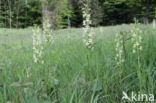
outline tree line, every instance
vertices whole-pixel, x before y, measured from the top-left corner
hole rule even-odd
[[[81,27],[83,19],[82,14],[82,9],[83,5],[86,0],[0,0],[0,27],[7,28],[25,28],[31,26],[34,24],[42,25],[41,24],[47,14],[50,18],[50,24],[51,22],[53,28],[55,29],[59,28],[76,27]],[[91,9],[90,14],[91,14],[92,26],[96,26],[113,25],[125,23],[132,23],[134,17],[138,19],[141,23],[145,23],[147,24],[156,18],[156,0],[87,0],[90,8]]]

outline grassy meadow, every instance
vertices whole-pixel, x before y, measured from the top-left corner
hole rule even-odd
[[[131,35],[130,31],[133,25],[128,25],[124,24],[126,25],[121,25],[105,27],[94,28],[94,50],[90,50],[86,48],[83,42],[83,30],[74,28],[72,29],[67,29],[57,30],[53,31],[54,38],[54,42],[49,45],[45,45],[43,51],[43,56],[44,64],[35,64],[33,61],[32,28],[22,29],[9,29],[1,28],[0,31],[0,103],[120,103],[124,102],[122,99],[122,92],[124,91],[129,94],[133,91],[137,93],[140,91],[140,86],[138,76],[137,77],[138,59],[137,54],[132,54],[132,47],[131,40],[127,39],[125,43],[126,49],[126,60],[120,68],[117,64],[118,61],[114,59],[116,55],[115,46],[115,34],[122,30],[128,31],[126,38],[129,38],[129,35]],[[142,85],[142,92],[148,94],[152,94],[156,95],[156,30],[152,29],[152,25],[141,25],[143,41],[142,43],[143,49],[140,54],[140,60],[142,76],[141,75]],[[122,69],[122,75],[120,70]]]

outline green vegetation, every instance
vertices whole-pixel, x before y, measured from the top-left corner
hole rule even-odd
[[[155,103],[156,87],[156,21],[156,0],[0,0],[0,103],[101,103],[144,102]],[[135,25],[133,22],[134,19]]]
[[[141,34],[143,38],[142,44],[143,49],[140,53],[140,61],[142,77],[138,79],[138,58],[137,54],[132,54],[132,47],[131,40],[127,39],[125,43],[126,53],[126,58],[122,66],[122,75],[121,70],[117,65],[118,60],[115,60],[116,53],[115,46],[116,45],[115,38],[115,34],[121,31],[129,31],[125,33],[125,38],[129,38],[132,34],[130,31],[134,25],[131,25],[123,25],[104,27],[94,28],[94,49],[95,50],[91,51],[84,46],[82,37],[83,31],[82,29],[65,29],[53,31],[54,40],[53,44],[44,48],[43,53],[44,64],[40,65],[33,62],[32,37],[32,32],[31,28],[23,29],[0,29],[0,97],[0,103],[119,103],[124,102],[120,99],[122,99],[122,92],[124,91],[131,94],[131,91],[138,92],[140,91],[140,86],[139,79],[141,78],[141,88],[143,93],[156,95],[156,52],[156,30],[152,29],[152,25],[141,25],[140,29],[143,30]]]
[[[150,22],[154,19],[156,18],[155,16],[156,8],[156,0],[0,0],[0,27],[7,28],[23,28],[31,26],[34,24],[42,25],[42,15],[44,19],[45,14],[48,14],[51,19],[51,25],[52,23],[54,29],[61,28],[66,28],[71,26],[74,27],[82,27],[82,8],[85,1],[88,1],[89,6],[91,9],[91,13],[90,11],[92,22],[92,26],[113,25],[125,23],[131,23],[133,22],[133,18],[135,17],[141,22],[146,24]]]

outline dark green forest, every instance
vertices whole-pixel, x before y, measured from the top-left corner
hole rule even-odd
[[[85,1],[86,0],[0,0],[0,27],[3,28],[24,28],[32,26],[35,24],[41,25],[45,14],[48,14],[51,19],[51,23],[53,28],[55,29],[59,28],[76,27],[81,27],[82,25],[82,8]],[[92,23],[93,28],[94,27],[98,26],[115,25],[124,23],[128,24],[133,22],[133,18],[137,18],[138,19],[140,23],[144,23],[147,24],[151,22],[155,17],[156,19],[156,0],[88,0],[88,3],[91,10],[90,11]]]

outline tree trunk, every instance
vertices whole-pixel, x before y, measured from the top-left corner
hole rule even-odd
[[[19,0],[16,2],[18,2],[17,5],[16,18],[16,28],[18,28],[18,24],[19,12],[19,7],[20,5]]]
[[[25,17],[27,18],[28,14],[28,12],[27,7],[25,11],[27,11],[25,13]],[[25,18],[24,27],[28,26],[27,25],[27,19],[26,20]],[[28,1],[26,0],[25,5],[29,4],[28,3]]]
[[[49,23],[52,24],[52,20],[51,16],[52,14],[48,9],[48,2],[45,0],[46,1],[42,1],[42,25],[46,16],[49,16]]]
[[[0,1],[0,17],[1,15],[1,0]]]
[[[149,4],[149,0],[146,0],[146,12],[145,23],[148,24],[149,22],[149,10],[150,12]]]
[[[71,23],[69,15],[68,18],[68,28],[71,28]]]
[[[11,1],[9,0],[8,1],[9,13],[10,18],[9,19],[9,23],[11,29],[12,27],[12,16],[11,5]]]
[[[47,9],[47,7],[45,3],[47,2],[43,1],[42,2],[42,25],[44,22],[45,16],[45,12]]]
[[[4,13],[5,17],[5,27],[7,27],[7,14],[6,16],[7,12],[7,1],[6,0],[4,5],[6,6],[4,7],[5,11],[5,15]]]
[[[154,18],[153,23],[153,29],[156,29],[156,20]]]
[[[2,16],[2,13],[1,10],[2,12],[1,7],[1,0],[0,1],[0,18]],[[4,22],[0,19],[0,23],[2,23]],[[1,24],[0,26],[1,28]]]

